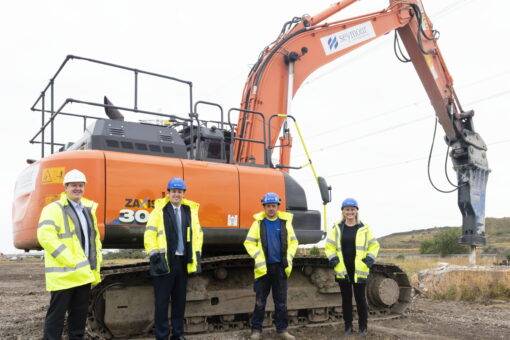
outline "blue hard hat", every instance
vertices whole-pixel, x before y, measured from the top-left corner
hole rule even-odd
[[[173,189],[177,189],[186,190],[186,185],[183,179],[178,177],[174,177],[169,181],[167,186],[167,190]]]
[[[346,198],[342,203],[341,209],[342,207],[342,209],[346,207],[356,207],[354,208],[359,209],[358,202],[353,198]]]
[[[262,204],[270,204],[274,203],[279,204],[281,203],[281,199],[280,198],[276,193],[272,192],[267,192],[269,193],[265,194],[261,201]]]

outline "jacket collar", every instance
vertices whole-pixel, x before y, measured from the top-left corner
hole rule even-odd
[[[164,196],[166,197],[158,199],[155,202],[155,209],[162,209],[170,202],[170,198],[168,196]],[[199,203],[183,198],[181,202],[181,205],[185,205],[190,207],[193,210],[198,209],[200,205]]]
[[[288,221],[292,220],[293,216],[292,214],[287,212],[277,210],[277,217],[283,220],[287,220]],[[265,211],[262,211],[253,215],[254,219],[260,221],[267,217]]]
[[[59,203],[63,206],[67,206],[69,203],[68,198],[66,192],[62,192],[60,196]],[[94,201],[89,200],[83,197],[81,199],[81,203],[82,203],[84,207],[92,207],[94,203]]]

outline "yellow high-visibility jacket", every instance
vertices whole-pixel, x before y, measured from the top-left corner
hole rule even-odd
[[[167,247],[167,241],[164,222],[163,210],[170,201],[169,197],[164,197],[155,201],[155,207],[149,217],[144,234],[144,245],[146,253],[149,257],[156,253],[160,253],[164,254],[167,266],[171,270],[168,260]],[[182,199],[181,204],[189,207],[191,214],[191,226],[183,226],[186,230],[186,235],[185,244],[191,244],[191,254],[188,254],[190,260],[187,264],[187,273],[196,273],[198,264],[197,251],[201,256],[203,240],[203,233],[199,222],[198,213],[200,204],[186,199]]]
[[[366,257],[370,257],[376,259],[380,247],[378,241],[373,235],[369,226],[360,222],[360,227],[357,231],[355,242],[356,249],[355,264],[354,281],[350,278],[351,282],[358,283],[363,283],[367,281],[369,273],[369,267],[361,260]],[[336,278],[340,280],[345,280],[347,276],[347,272],[342,253],[341,246],[341,228],[344,226],[337,222],[329,232],[326,240],[325,249],[325,253],[329,260],[337,256],[340,262],[335,266],[334,270],[336,274]]]
[[[262,222],[266,216],[265,212],[260,212],[254,215],[255,220],[249,230],[245,241],[244,245],[248,253],[255,261],[254,271],[255,279],[256,279],[267,274],[266,258],[267,256],[267,238],[265,230],[265,226]],[[277,211],[277,216],[283,224],[281,228],[282,256],[282,260],[285,267],[286,276],[289,277],[292,270],[292,262],[297,250],[299,244],[292,225],[293,214],[287,212]]]
[[[39,222],[37,233],[38,242],[44,250],[46,287],[48,291],[54,291],[71,288],[89,283],[96,284],[100,282],[100,267],[102,259],[100,235],[97,226],[97,219],[95,214],[98,204],[82,197],[81,201],[85,207],[84,212],[89,225],[89,240],[90,248],[89,257],[87,258],[74,229],[80,228],[79,219],[69,201],[65,192],[62,192],[59,200],[51,203],[43,208]]]

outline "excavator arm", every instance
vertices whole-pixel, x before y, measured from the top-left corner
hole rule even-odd
[[[398,33],[420,78],[445,134],[446,143],[451,147],[450,155],[457,173],[458,203],[463,216],[463,230],[461,243],[473,246],[485,244],[485,191],[489,171],[486,155],[487,148],[483,140],[474,130],[472,119],[474,112],[463,110],[454,91],[453,82],[437,44],[437,36],[420,0],[391,0],[388,8],[381,11],[329,23],[324,21],[331,16],[352,4],[357,0],[343,0],[316,15],[294,18],[285,24],[278,38],[264,49],[249,74],[243,93],[241,107],[246,113],[240,113],[236,134],[239,138],[234,145],[234,157],[237,162],[265,163],[267,158],[263,144],[247,142],[251,140],[263,140],[266,131],[270,131],[268,145],[274,148],[280,135],[280,145],[284,147],[280,151],[280,167],[289,167],[292,139],[285,123],[285,116],[269,120],[269,116],[291,114],[292,98],[308,76],[322,66],[394,30]],[[263,115],[249,114],[248,111],[259,112]]]

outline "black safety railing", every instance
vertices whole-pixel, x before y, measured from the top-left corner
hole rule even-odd
[[[270,164],[271,167],[280,168],[292,169],[297,170],[303,168],[300,166],[284,166],[280,164],[275,164],[277,165],[272,164],[271,157],[273,150],[274,149],[278,148],[291,147],[291,146],[288,142],[287,144],[279,145],[269,145],[267,149],[266,148],[267,158],[271,163]],[[291,115],[282,115],[274,114],[270,116],[268,126],[268,140],[270,141],[272,140],[271,134],[272,128],[271,130],[271,125],[274,118],[279,118],[292,119],[296,123],[296,119]],[[284,127],[284,134],[287,129],[288,128]]]
[[[68,109],[71,104],[83,105],[102,108],[106,110],[119,110],[165,118],[171,122],[173,127],[181,126],[189,128],[189,159],[197,159],[197,153],[200,147],[201,133],[200,126],[208,127],[212,124],[225,131],[227,125],[230,129],[230,134],[226,133],[225,143],[230,150],[227,162],[242,164],[241,162],[236,162],[233,154],[235,141],[239,141],[239,147],[244,146],[248,143],[255,143],[262,144],[264,151],[264,166],[270,166],[267,154],[268,145],[265,116],[260,112],[236,108],[231,108],[228,112],[228,123],[224,119],[224,110],[219,104],[206,101],[198,101],[193,104],[193,82],[174,77],[98,60],[71,55],[68,55],[31,107],[32,111],[41,113],[41,127],[30,140],[30,144],[41,144],[41,159],[46,155],[46,145],[50,147],[51,154],[59,150],[55,150],[55,146],[65,148],[66,144],[55,140],[55,121],[58,116],[65,116],[78,118],[83,120],[83,131],[85,131],[89,120],[103,119],[103,116],[95,116],[71,112]],[[55,110],[56,79],[71,60],[78,60],[132,72],[134,76],[133,90],[133,107],[117,106],[106,101],[102,103],[81,100],[73,98],[68,98]],[[189,118],[183,118],[172,114],[143,110],[138,107],[138,99],[139,93],[138,78],[140,74],[146,75],[184,84],[189,88]],[[257,140],[234,136],[237,125],[231,122],[231,112],[237,112],[247,115],[256,115],[261,117],[263,126],[263,140]],[[219,111],[220,120],[199,120],[198,108],[205,106],[213,107]],[[245,161],[250,164],[250,159]]]
[[[223,112],[223,108],[219,104],[211,102],[205,101],[197,101],[194,105],[193,109],[194,115],[193,115],[197,122],[197,143],[194,157],[197,158],[197,151],[199,150],[200,146],[200,127],[201,123],[199,119],[198,110],[197,110],[199,105],[206,106],[210,106],[214,107],[219,108],[221,121],[210,121],[204,122],[204,124],[207,128],[207,123],[211,122],[212,123],[218,123],[222,129],[224,125]],[[194,135],[193,132],[193,125],[189,126],[191,130],[190,133],[192,139]]]
[[[231,121],[231,112],[237,112],[245,114],[250,114],[259,116],[262,118],[263,134],[263,140],[250,139],[241,137],[233,136],[231,139],[230,155],[231,159],[230,162],[235,164],[233,153],[234,155],[234,143],[236,140],[242,142],[238,144],[239,149],[244,146],[243,143],[251,143],[262,144],[264,148],[264,165],[269,166],[269,162],[267,158],[267,152],[268,148],[267,145],[266,126],[266,122],[264,114],[260,112],[256,111],[235,108],[231,108],[228,112],[227,116],[228,118],[228,122],[233,132],[233,127]],[[250,163],[249,159],[246,163]]]
[[[76,103],[122,110],[144,114],[169,118],[170,120],[181,119],[174,115],[142,110],[138,109],[138,78],[139,74],[151,76],[181,83],[186,85],[189,89],[189,112],[193,112],[193,86],[191,81],[184,80],[174,77],[111,63],[98,60],[71,55],[68,55],[48,83],[30,109],[36,112],[41,112],[41,127],[34,137],[29,142],[33,144],[41,144],[41,157],[45,157],[45,146],[50,145],[51,154],[55,152],[54,146],[63,146],[64,144],[55,142],[55,137],[54,126],[55,118],[59,115],[65,116],[80,117],[84,120],[84,131],[86,127],[87,119],[101,119],[98,117],[90,116],[66,112],[62,111],[65,106],[71,103]],[[58,76],[71,59],[84,61],[133,72],[134,76],[134,103],[133,108],[122,107],[111,105],[82,101],[70,98],[66,99],[57,111],[55,111],[55,84]],[[50,141],[46,142],[46,128],[50,127]],[[47,108],[47,96],[51,97],[50,98],[49,108]],[[191,122],[194,114],[190,114],[191,119],[187,120]],[[45,118],[47,114],[50,114],[49,120]],[[40,140],[35,139],[40,136]]]

